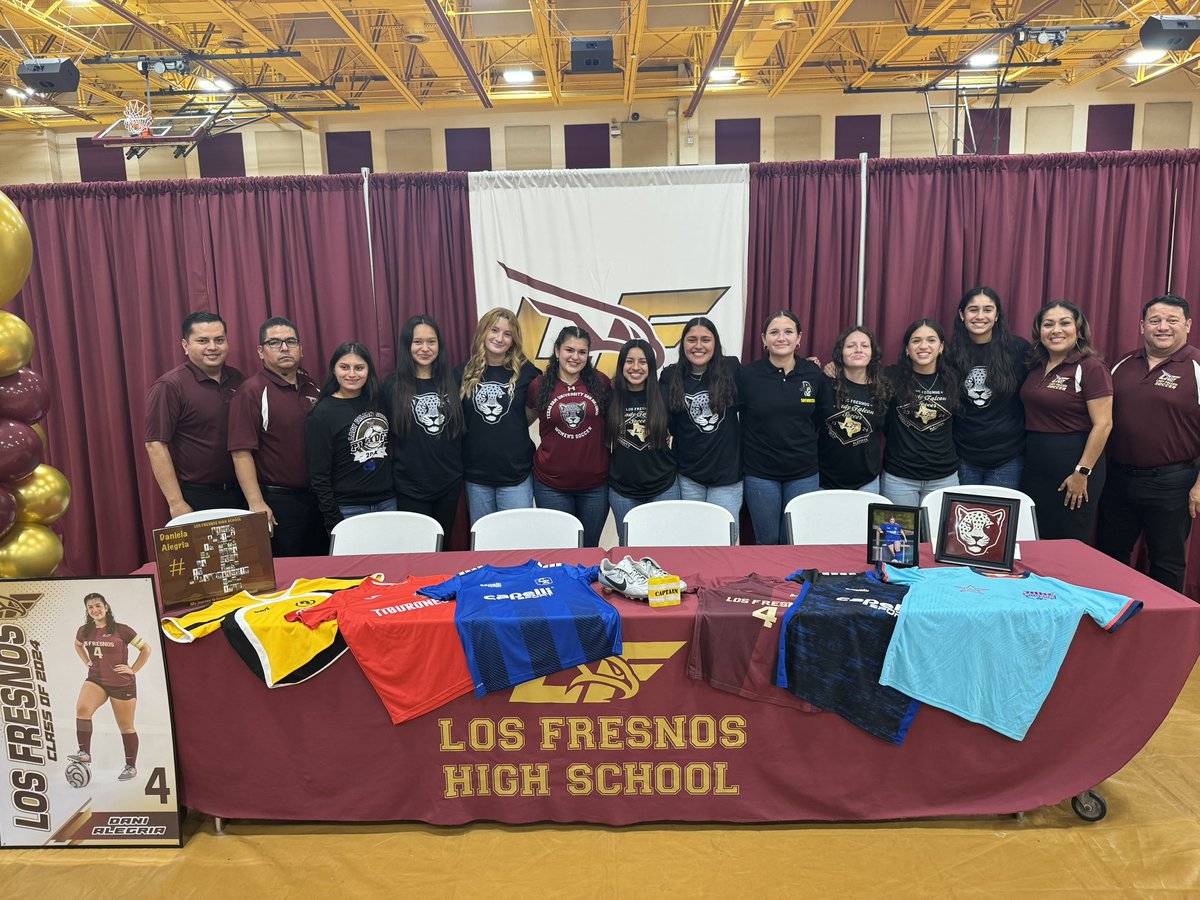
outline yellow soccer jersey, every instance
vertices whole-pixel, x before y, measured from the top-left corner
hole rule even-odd
[[[315,629],[285,618],[288,613],[313,607],[339,591],[359,585],[364,578],[322,579],[299,579],[285,590],[257,595],[242,592],[207,608],[176,619],[163,618],[163,631],[173,640],[186,643],[221,629],[233,648],[254,673],[269,687],[296,684],[320,672],[340,656],[347,649],[334,621],[324,623]]]

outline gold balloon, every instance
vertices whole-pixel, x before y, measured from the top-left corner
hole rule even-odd
[[[0,311],[0,377],[4,377],[15,373],[29,362],[34,348],[34,337],[28,325],[20,318],[6,311]]]
[[[8,485],[8,489],[15,499],[17,508],[17,522],[35,523],[45,525],[54,522],[64,514],[71,500],[71,491],[68,481],[61,471],[46,464],[41,464],[31,474]]]
[[[33,424],[31,427],[41,440],[45,451],[49,449],[48,436],[43,427],[39,424]]]
[[[48,528],[40,524],[17,522],[0,543],[0,578],[30,578],[47,576],[53,573],[62,561],[63,547],[59,536]]]
[[[31,268],[33,255],[32,240],[27,224],[15,204],[0,191],[0,306],[6,305],[16,295],[24,284]]]

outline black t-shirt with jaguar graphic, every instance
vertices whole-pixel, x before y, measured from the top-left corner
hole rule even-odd
[[[689,371],[683,372],[684,410],[678,411],[670,409],[671,386],[677,376],[679,364],[673,364],[664,368],[659,380],[668,409],[670,430],[679,474],[707,487],[734,484],[742,479],[740,430],[738,421],[739,405],[734,405],[719,416],[713,413],[709,400],[710,373],[707,369],[699,377]],[[723,358],[731,378],[735,379],[740,364],[736,357]]]
[[[1024,453],[1025,429],[1024,410],[1019,391],[1027,373],[1025,361],[1030,345],[1024,339],[1016,338],[1012,361],[1015,378],[1012,394],[998,397],[989,381],[987,345],[970,344],[971,364],[963,382],[964,392],[954,426],[954,435],[959,455],[964,460],[977,466],[990,468],[1007,462]]]
[[[407,412],[411,417],[406,436],[402,437],[396,422],[392,423],[393,448],[392,461],[394,487],[398,495],[421,501],[433,500],[442,496],[463,478],[462,438],[450,439],[445,434],[447,404],[457,402],[458,390],[450,397],[442,397],[435,391],[432,379],[417,378],[411,408]],[[385,408],[392,412],[396,377],[393,373],[384,384]]]
[[[913,480],[930,480],[945,477],[957,472],[958,460],[953,435],[953,414],[949,411],[947,390],[959,391],[960,385],[952,381],[946,371],[931,375],[915,375],[915,400],[903,405],[894,396],[889,405],[886,424],[887,441],[884,454],[883,469],[889,474]],[[895,370],[892,366],[884,375],[895,383]]]
[[[511,369],[498,366],[486,366],[481,379],[470,395],[461,401],[466,431],[463,443],[464,476],[468,482],[495,487],[504,487],[519,484],[530,475],[535,449],[530,433],[525,411],[529,386],[541,372],[533,363],[526,361],[518,374],[515,386],[510,390]],[[465,365],[455,371],[456,380],[461,384]]]

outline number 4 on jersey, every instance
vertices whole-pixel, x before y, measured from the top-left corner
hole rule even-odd
[[[775,625],[778,617],[778,612],[776,608],[772,606],[767,606],[756,609],[752,612],[752,616],[761,619],[765,628],[770,628]]]

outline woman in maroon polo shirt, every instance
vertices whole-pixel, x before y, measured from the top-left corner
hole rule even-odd
[[[1020,391],[1026,418],[1026,455],[1020,488],[1035,501],[1040,539],[1072,538],[1092,544],[1096,506],[1104,485],[1105,469],[1103,451],[1112,427],[1112,382],[1108,369],[1095,354],[1090,342],[1090,325],[1078,307],[1067,301],[1051,301],[1034,315],[1032,330],[1031,369]]]

